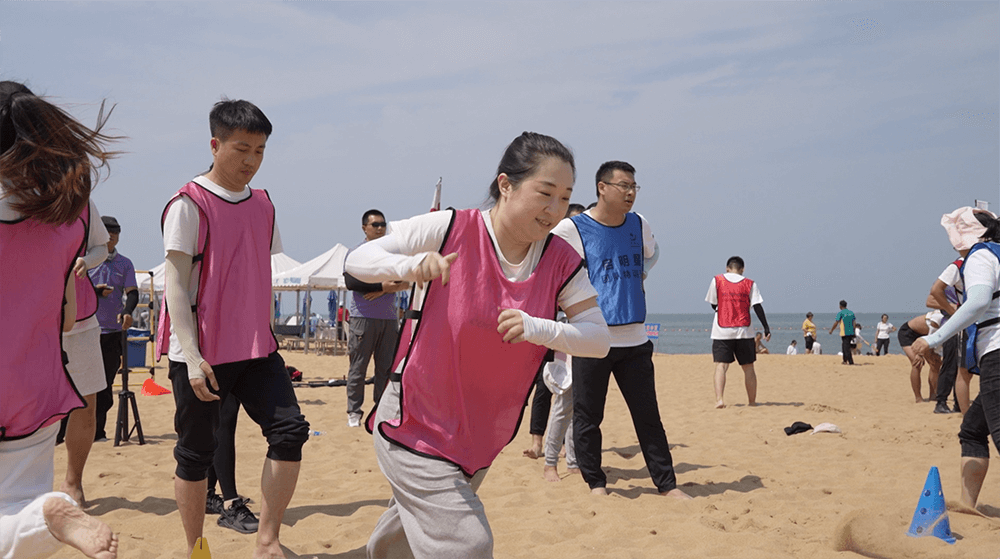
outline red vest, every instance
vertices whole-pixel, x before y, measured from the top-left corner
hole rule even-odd
[[[408,346],[403,340],[398,348],[396,362],[402,361],[400,405],[401,420],[376,425],[384,437],[414,452],[456,463],[468,476],[489,465],[515,435],[529,393],[548,349],[531,343],[505,344],[497,330],[499,309],[519,309],[534,317],[555,319],[558,293],[583,264],[581,257],[563,239],[550,235],[542,256],[531,276],[521,283],[506,279],[479,209],[455,211],[441,254],[458,252],[459,258],[451,265],[449,283],[442,287],[437,279],[429,284],[417,324],[408,319],[400,338],[408,341],[410,332],[415,332]],[[374,413],[369,416],[369,428],[373,427]]]
[[[84,401],[77,391],[63,364],[61,342],[64,292],[75,259],[85,241],[83,221],[79,219],[68,225],[56,226],[45,224],[29,218],[13,222],[0,222],[0,287],[0,337],[3,341],[3,348],[0,352],[0,440],[23,438],[58,421],[74,409],[83,407]]]
[[[75,277],[77,308],[76,322],[80,322],[95,315],[98,307],[98,303],[95,288],[89,276],[86,272],[83,277]],[[89,248],[90,214],[90,207],[89,202],[87,206],[81,214],[81,218],[85,229],[84,236],[84,242],[77,256],[81,257],[85,256]]]
[[[270,254],[274,223],[274,208],[265,190],[251,189],[251,197],[237,203],[225,201],[194,182],[190,182],[180,189],[164,209],[161,225],[171,204],[181,196],[189,197],[199,208],[198,254],[194,256],[199,278],[196,301],[192,302],[196,317],[199,350],[206,361],[212,366],[264,357],[277,350],[277,343],[270,327],[272,306]],[[158,356],[169,354],[170,318],[165,304],[157,335]]]
[[[750,304],[753,281],[747,278],[735,283],[728,281],[724,275],[717,275],[715,279],[718,305],[717,309],[719,326],[724,328],[747,327],[751,325]]]

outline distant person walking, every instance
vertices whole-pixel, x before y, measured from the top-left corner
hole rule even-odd
[[[888,350],[891,338],[889,335],[897,329],[889,322],[889,318],[887,314],[881,314],[881,320],[876,325],[876,347],[875,356],[888,355]]]
[[[713,277],[705,299],[715,311],[711,336],[713,357],[715,365],[714,383],[717,409],[725,408],[724,393],[728,365],[737,360],[743,370],[749,406],[756,406],[757,380],[754,368],[756,357],[755,339],[751,334],[751,307],[763,326],[765,340],[770,340],[770,331],[762,305],[763,301],[756,282],[743,276],[744,260],[738,256],[728,258],[725,273]]]
[[[813,316],[814,316],[812,312],[807,312],[806,317],[802,324],[802,328],[805,344],[805,353],[809,354],[813,353],[813,346],[816,340],[817,329],[812,320]]]
[[[834,330],[839,326],[842,343],[842,353],[843,359],[842,364],[854,365],[853,357],[853,353],[851,345],[855,334],[855,314],[847,308],[847,303],[844,299],[839,302],[840,310],[835,318],[835,322],[828,333],[833,334]]]

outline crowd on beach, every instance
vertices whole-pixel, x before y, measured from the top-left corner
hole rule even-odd
[[[646,467],[659,495],[681,500],[692,499],[680,488],[656,396],[652,344],[645,334],[645,282],[661,254],[649,220],[631,210],[640,190],[636,168],[624,161],[606,161],[593,174],[597,201],[588,208],[570,203],[578,173],[572,152],[554,137],[525,131],[507,146],[488,187],[489,209],[441,210],[396,221],[388,234],[385,214],[373,209],[360,217],[365,240],[349,252],[343,269],[354,294],[349,323],[348,427],[368,429],[379,466],[393,494],[367,543],[367,557],[492,558],[494,537],[478,491],[494,460],[513,437],[532,389],[530,458],[545,457],[544,479],[559,482],[558,463],[563,453],[569,470],[580,475],[593,495],[607,495],[607,476],[602,467],[602,421],[612,375],[628,407]],[[0,557],[47,557],[66,544],[92,558],[116,558],[120,544],[111,527],[86,513],[82,478],[91,443],[97,437],[101,402],[114,377],[116,350],[137,301],[133,269],[115,249],[122,224],[96,210],[89,195],[111,157],[103,110],[92,130],[16,81],[0,82],[0,247],[3,299],[0,316],[7,351],[0,353]],[[262,163],[272,125],[262,110],[249,101],[222,99],[209,112],[211,166],[164,201],[165,305],[158,324],[156,353],[166,357],[175,405],[174,494],[190,557],[209,557],[204,531],[205,514],[219,514],[219,524],[256,537],[254,558],[283,558],[279,528],[300,474],[301,452],[311,432],[272,332],[271,256],[283,248],[268,191],[248,186]],[[932,394],[946,386],[945,363],[955,363],[954,387],[961,412],[962,504],[974,509],[989,464],[988,437],[1000,438],[1000,219],[987,211],[964,206],[941,217],[949,240],[960,255],[934,283],[926,304],[934,310],[900,326],[897,339],[911,361],[911,382],[919,402],[922,366],[929,363]],[[710,281],[705,300],[714,310],[711,334],[716,408],[724,409],[728,365],[740,364],[749,407],[757,404],[756,355],[771,336],[759,286],[745,274],[744,258],[733,255]],[[235,421],[242,406],[267,441],[258,518],[236,490],[233,474]],[[844,365],[866,342],[844,300],[829,333],[839,331]],[[55,448],[64,417],[68,472],[59,492],[53,490]],[[884,314],[875,329],[876,354],[886,351],[895,328]],[[811,312],[802,325],[805,353],[820,352]],[[364,417],[366,370],[374,357],[374,405]],[[412,290],[403,321],[396,320],[395,293]],[[980,374],[980,394],[970,402],[968,378]],[[756,340],[750,316],[755,315],[764,329]],[[798,353],[797,340],[785,352]]]

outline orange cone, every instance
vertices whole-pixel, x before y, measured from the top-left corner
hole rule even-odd
[[[152,378],[148,378],[142,383],[141,394],[147,396],[156,396],[170,394],[171,391],[155,383],[155,382]]]

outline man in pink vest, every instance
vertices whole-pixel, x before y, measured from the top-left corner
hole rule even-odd
[[[210,112],[212,168],[180,189],[165,208],[162,223],[166,256],[165,285],[166,305],[158,334],[160,355],[169,353],[169,368],[176,405],[175,423],[178,439],[174,452],[176,461],[175,496],[187,539],[187,552],[206,546],[202,538],[206,501],[206,474],[213,460],[221,400],[231,393],[237,396],[251,418],[258,423],[269,445],[261,481],[262,501],[254,558],[284,558],[278,536],[283,514],[292,496],[298,478],[302,446],[308,438],[308,429],[270,327],[272,308],[270,254],[281,252],[280,236],[274,222],[274,208],[266,192],[247,186],[262,162],[265,144],[273,128],[264,114],[251,102],[222,100]],[[243,506],[238,498],[226,507]]]
[[[756,351],[750,313],[751,306],[763,326],[765,340],[770,341],[770,331],[762,305],[763,301],[755,281],[743,277],[744,261],[740,256],[732,256],[727,262],[726,273],[713,277],[705,299],[715,311],[711,337],[713,341],[713,359],[716,366],[714,382],[716,398],[716,408],[725,408],[723,397],[728,366],[734,361],[738,362],[744,371],[749,406],[756,406],[757,381],[754,366]]]

